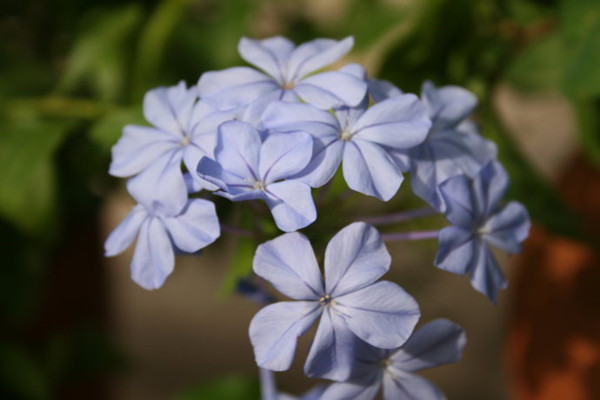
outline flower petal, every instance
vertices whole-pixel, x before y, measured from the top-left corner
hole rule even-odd
[[[270,104],[265,110],[262,116],[263,123],[263,127],[272,133],[280,133],[301,131],[305,131],[315,137],[321,138],[338,137],[340,132],[340,127],[335,117],[330,113],[310,105],[310,104],[277,101]]]
[[[256,40],[243,37],[238,44],[238,50],[242,58],[249,63],[265,71],[280,83],[284,83],[284,78],[281,72],[285,70],[287,60],[291,53],[295,47],[294,43],[286,38],[280,36],[276,36],[262,40]]]
[[[326,248],[324,265],[326,286],[326,293],[334,297],[343,295],[364,287],[376,281],[388,271],[391,263],[391,257],[385,246],[377,229],[363,222],[357,222],[343,228],[331,239]]]
[[[163,216],[173,216],[178,214],[185,205],[187,201],[187,188],[181,168],[182,151],[178,150],[165,154],[157,160],[152,165],[136,176],[128,180],[127,185],[127,190],[139,203],[144,205],[152,214]]]
[[[172,151],[180,146],[180,138],[166,131],[153,128],[134,125],[126,125],[123,130],[123,134],[119,140],[111,149],[112,159],[109,170],[110,174],[117,177],[129,177],[137,174],[153,163],[164,154]]]
[[[190,199],[187,204],[180,214],[175,217],[163,219],[166,227],[177,248],[186,252],[191,253],[195,252],[205,247],[215,241],[220,235],[220,227],[214,204],[210,201],[202,199]]]
[[[422,98],[429,111],[429,115],[433,119],[436,130],[441,129],[452,128],[457,125],[472,113],[477,105],[477,98],[470,92],[463,88],[456,86],[445,86],[437,88],[429,81],[425,81],[422,87]]]
[[[189,132],[189,127],[190,117],[198,95],[195,86],[187,90],[185,82],[181,81],[178,85],[169,87],[161,87],[149,91],[145,94],[143,109],[145,118],[155,126],[183,137],[185,133]]]
[[[395,371],[392,373],[385,374],[383,381],[384,400],[445,400],[446,398],[439,388],[428,380],[417,375],[400,371]]]
[[[353,292],[340,296],[332,297],[336,303],[334,307],[351,331],[367,343],[383,349],[391,349],[401,346],[409,337],[420,316],[419,307],[415,300],[397,284],[387,281],[381,281]]]
[[[260,158],[258,170],[262,181],[269,183],[288,178],[304,169],[311,160],[313,145],[313,139],[308,133],[302,132],[291,132],[293,133],[273,134],[269,135],[264,141],[260,150]]]
[[[452,226],[441,229],[438,238],[439,242],[438,251],[434,263],[437,267],[456,274],[462,275],[466,274],[470,266],[474,261],[476,254],[476,249],[473,235],[471,231]]]
[[[452,224],[466,230],[471,230],[477,222],[479,216],[478,211],[478,203],[475,198],[471,184],[472,181],[465,175],[458,175],[448,179],[439,186],[439,190],[444,200],[446,207],[445,216]]]
[[[131,278],[139,285],[148,290],[156,289],[162,286],[166,278],[172,273],[175,261],[173,249],[170,240],[163,224],[159,218],[149,218],[142,224],[131,265]]]
[[[276,81],[260,72],[248,67],[234,67],[219,71],[210,71],[202,74],[197,85],[198,92],[202,100],[207,102],[219,110],[228,110],[247,105],[264,95],[274,91],[279,91],[280,87]]]
[[[487,220],[481,231],[490,232],[483,235],[483,237],[488,243],[509,253],[517,253],[521,251],[521,243],[528,237],[531,223],[527,210],[523,205],[517,202],[510,202]]]
[[[312,248],[308,239],[303,235],[297,232],[282,235],[258,246],[253,261],[253,268],[255,273],[270,282],[278,291],[291,298],[298,300],[318,300],[324,293],[321,274]]]
[[[496,260],[487,245],[483,241],[476,247],[476,257],[470,269],[470,279],[471,283],[474,288],[488,297],[492,303],[496,303],[499,289],[506,289],[508,285],[504,276]]]
[[[428,323],[416,331],[407,341],[403,346],[391,355],[390,360],[392,366],[400,370],[412,372],[445,364],[456,362],[461,358],[463,349],[466,344],[466,336],[463,329],[455,323],[445,319],[438,319]]]
[[[393,197],[399,189],[400,185],[403,180],[403,176],[391,156],[382,148],[379,145],[362,140],[353,140],[346,143],[344,150],[342,167],[345,180],[351,189],[364,194],[376,197],[383,201],[387,201]]]
[[[344,147],[344,142],[335,138],[324,140],[315,138],[313,141],[313,157],[305,168],[292,178],[297,179],[305,183],[314,188],[321,187],[331,180],[337,171],[342,160]]]
[[[354,351],[356,339],[354,335],[345,325],[341,318],[329,308],[325,308],[320,321],[304,367],[304,371],[307,376],[313,378],[321,378],[342,381],[348,379],[351,373],[354,356]]]
[[[355,137],[395,149],[402,149],[414,147],[424,141],[431,126],[431,121],[427,115],[426,109],[417,97],[411,94],[405,94],[378,103],[367,109],[354,125],[353,130]]]
[[[138,204],[110,234],[107,239],[104,246],[105,250],[105,256],[114,256],[122,252],[131,245],[143,222],[148,218],[148,214],[144,207]]]
[[[321,398],[329,400],[346,400],[350,399],[357,400],[374,400],[382,385],[381,380],[376,380],[367,384],[363,384],[348,382],[337,382],[330,384],[324,392]]]
[[[276,224],[281,231],[289,232],[303,228],[309,225],[316,220],[317,215],[310,187],[303,182],[292,180],[288,180],[270,184],[266,187],[267,203],[273,215]]]
[[[259,180],[258,172],[260,148],[262,144],[259,132],[251,125],[247,123],[238,121],[228,121],[219,126],[218,144],[215,153],[216,159],[224,170],[243,178]]]
[[[265,307],[256,314],[250,323],[249,332],[250,339],[253,346],[256,362],[259,367],[275,371],[283,371],[289,369],[294,357],[298,337],[302,336],[312,325],[321,313],[321,308],[318,302],[297,301],[293,302],[280,302]]]
[[[295,86],[294,90],[301,99],[314,106],[325,110],[345,106],[357,106],[365,97],[367,89],[366,82],[351,75],[336,71],[330,71],[312,75],[304,79]]]
[[[287,68],[289,72],[288,79],[295,82],[301,79],[305,76],[326,66],[338,60],[351,50],[354,44],[354,37],[348,37],[340,41],[336,41],[331,39],[316,39],[312,41],[304,43],[297,47],[291,54],[288,60]]]
[[[509,180],[508,175],[500,163],[495,161],[492,161],[483,166],[473,181],[473,192],[478,213],[483,217],[490,215],[496,208],[506,193],[509,185]]]

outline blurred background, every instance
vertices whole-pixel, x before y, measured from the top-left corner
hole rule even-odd
[[[467,280],[433,268],[435,243],[394,244],[391,278],[413,294],[422,307],[423,321],[445,316],[465,327],[469,340],[462,362],[425,372],[452,399],[533,399],[588,400],[600,399],[600,273],[598,264],[600,227],[600,5],[597,0],[190,0],[139,1],[115,0],[3,0],[0,4],[0,316],[0,398],[31,400],[62,399],[241,399],[258,399],[258,382],[246,329],[258,306],[230,293],[236,278],[247,273],[253,247],[247,242],[225,235],[201,256],[179,257],[175,272],[160,290],[148,293],[129,280],[130,251],[110,260],[103,258],[102,241],[134,205],[124,189],[124,181],[109,177],[110,148],[117,140],[125,123],[145,124],[140,110],[144,92],[159,85],[194,84],[202,72],[243,64],[236,51],[239,38],[284,35],[299,43],[318,37],[342,38],[352,34],[357,45],[344,61],[361,62],[373,76],[391,81],[405,91],[417,93],[426,78],[439,85],[458,84],[474,92],[481,101],[476,116],[484,135],[498,144],[500,157],[513,179],[509,197],[525,203],[535,223],[522,255],[501,260],[510,284],[495,307],[471,288]],[[282,390],[299,394],[313,383],[301,375],[302,355],[310,341],[304,337],[292,371],[277,375]],[[382,204],[359,197],[353,206],[379,213]],[[414,203],[407,183],[397,196]]]

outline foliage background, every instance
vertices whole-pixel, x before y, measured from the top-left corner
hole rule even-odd
[[[477,116],[485,135],[499,144],[499,154],[514,181],[510,195],[526,204],[535,220],[547,230],[596,245],[598,239],[580,228],[580,217],[566,206],[551,184],[534,169],[514,143],[494,103],[498,88],[507,86],[524,93],[558,96],[570,104],[576,123],[580,148],[592,165],[600,166],[600,7],[596,0],[335,0],[329,1],[291,0],[173,0],[151,1],[97,0],[4,0],[0,5],[0,245],[3,260],[0,275],[0,397],[10,399],[109,398],[109,382],[116,378],[124,379],[136,369],[112,335],[110,286],[102,256],[103,235],[98,218],[104,202],[122,184],[107,174],[111,148],[126,123],[143,123],[141,101],[145,92],[156,86],[174,84],[182,79],[193,85],[202,72],[241,64],[236,48],[240,36],[263,37],[280,34],[299,42],[318,37],[355,37],[356,45],[348,60],[363,63],[372,75],[392,81],[405,91],[418,93],[425,78],[439,84],[459,84],[475,92],[481,101]],[[228,398],[223,390],[232,392],[231,398],[252,398],[257,386],[250,377],[230,377],[204,385],[205,377],[198,376],[198,387],[182,391],[181,399]],[[233,265],[248,263],[242,250]],[[493,398],[475,390],[470,398]]]

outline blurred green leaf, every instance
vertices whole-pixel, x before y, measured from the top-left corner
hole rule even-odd
[[[129,124],[142,125],[147,125],[147,124],[143,116],[141,106],[136,106],[136,107],[120,109],[108,113],[101,118],[98,119],[91,128],[89,133],[90,139],[99,145],[102,151],[108,152],[113,145],[117,142],[121,135],[124,126]]]
[[[575,103],[575,108],[578,127],[579,138],[582,146],[581,147],[591,161],[600,168],[600,106],[599,101],[596,99],[592,101],[588,101],[582,100]]]
[[[561,29],[568,52],[566,56],[569,63],[564,76],[563,89],[570,96],[579,98],[592,96],[600,94],[600,50],[600,8],[597,0],[562,0],[561,5]]]
[[[133,79],[134,79],[134,98],[140,97],[149,87],[153,85],[158,75],[158,71],[164,59],[165,48],[168,40],[173,31],[181,22],[189,7],[191,0],[163,0],[156,8],[141,32]]]
[[[0,386],[0,395],[5,396],[4,398],[28,400],[41,400],[50,399],[50,387],[43,370],[39,364],[28,351],[28,350],[18,343],[3,341],[0,344],[0,381],[3,383]]]
[[[221,286],[219,293],[219,297],[225,298],[235,291],[238,282],[240,278],[248,277],[252,272],[252,262],[257,246],[255,238],[240,236],[237,240],[236,247],[226,276]]]
[[[89,22],[75,43],[72,50],[67,59],[67,68],[57,90],[71,92],[83,86],[88,85],[95,95],[104,100],[113,101],[118,99],[123,94],[126,87],[131,55],[130,45],[134,34],[142,21],[142,13],[139,5],[133,4],[105,11]]]
[[[191,389],[176,397],[176,400],[256,400],[260,398],[260,388],[259,381],[254,378],[239,376],[233,376],[221,379],[208,383],[195,388]]]
[[[539,41],[526,48],[522,54],[510,65],[507,71],[507,78],[509,82],[518,88],[527,91],[558,91],[560,87],[567,63],[566,52],[562,36],[556,33]]]
[[[67,121],[33,120],[28,122],[0,124],[0,131],[4,134],[0,135],[0,163],[3,167],[2,177],[0,181],[0,215],[15,224],[24,232],[35,234],[50,226],[55,214],[56,179],[53,158],[55,152],[66,136],[73,123]]]

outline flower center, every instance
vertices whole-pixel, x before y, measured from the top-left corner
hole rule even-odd
[[[377,365],[382,368],[384,369],[388,367],[389,366],[391,362],[390,362],[389,358],[384,358],[380,360],[379,361]]]
[[[281,85],[281,89],[286,90],[293,90],[295,86],[294,82],[286,82],[282,84]]]
[[[343,130],[340,134],[339,136],[342,141],[350,141],[353,135],[352,132],[351,132],[347,130]]]
[[[319,303],[324,307],[330,305],[335,305],[335,302],[328,293],[319,299]]]
[[[253,184],[253,188],[257,190],[264,191],[266,190],[266,184],[262,181],[254,181]]]
[[[185,135],[181,142],[182,146],[183,147],[184,147],[190,144],[191,140],[190,137],[186,136]]]

